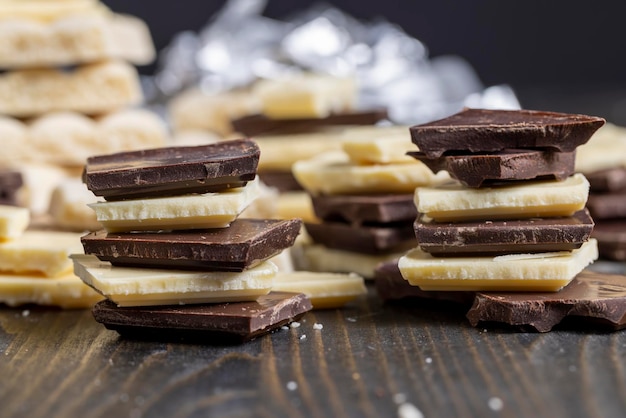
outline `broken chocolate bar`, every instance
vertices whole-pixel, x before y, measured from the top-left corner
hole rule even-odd
[[[296,320],[312,308],[310,301],[303,293],[272,292],[267,295],[259,297],[256,301],[231,303],[178,306],[133,307],[119,308],[112,302],[107,300],[97,303],[92,310],[95,320],[103,324],[107,328],[116,331],[124,337],[165,341],[194,341],[218,344],[247,341]]]
[[[588,180],[590,184],[590,190],[593,192],[610,192],[608,193],[626,191],[626,168],[622,167],[609,168],[611,169],[600,170],[589,173],[585,173],[585,176]]]
[[[607,219],[622,218],[626,217],[626,191],[618,193],[591,193],[588,198],[587,206],[594,219]]]
[[[447,118],[416,126],[410,128],[412,140],[427,157],[432,158],[439,157],[447,151],[491,152],[514,148],[531,149],[546,149],[564,152],[574,151],[577,146],[586,143],[594,132],[606,123],[604,118],[582,115],[526,110],[492,110],[466,109]]]
[[[617,330],[626,327],[626,276],[601,273],[585,270],[578,275],[571,283],[558,292],[540,293],[502,292],[477,292],[473,306],[466,315],[473,327],[485,322],[497,322],[530,328],[540,332],[545,332],[549,331],[566,317],[578,320],[590,320],[595,323]]]
[[[201,146],[179,147],[168,147],[103,155],[88,158],[83,175],[83,180],[91,191],[98,196],[102,196],[107,200],[118,200],[179,195],[186,194],[216,192],[229,188],[240,187],[255,178],[260,154],[260,150],[254,141],[242,139],[215,143]]]
[[[626,219],[617,219],[615,220],[602,220],[596,223],[593,231],[592,236],[597,239],[600,257],[603,258],[618,261],[626,261]]]
[[[230,227],[204,230],[190,230],[170,232],[140,233],[108,233],[104,230],[88,234],[81,238],[85,253],[95,255],[101,260],[109,261],[112,265],[157,268],[192,269],[223,271],[241,271],[250,268],[292,246],[300,230],[301,220],[281,220],[237,219],[231,223]]]
[[[366,195],[317,195],[311,197],[314,210],[317,217],[326,221],[341,221],[357,225],[370,222],[385,223],[403,221],[412,221],[417,217],[417,211],[413,200],[415,195],[411,194],[388,194]]]
[[[443,155],[437,158],[428,158],[423,152],[408,152],[409,155],[423,162],[435,173],[445,170],[454,178],[469,187],[480,187],[486,183],[497,181],[544,179],[552,179],[563,180],[573,174],[575,169],[575,151],[565,152],[508,149],[502,151],[480,154]]]
[[[424,215],[420,215],[414,224],[416,238],[419,246],[424,251],[437,256],[465,256],[474,255],[478,256],[511,254],[518,253],[535,253],[572,250],[578,248],[590,238],[594,223],[586,208],[569,217],[559,217],[533,218],[518,220],[473,221],[459,222],[437,222],[426,220]]]

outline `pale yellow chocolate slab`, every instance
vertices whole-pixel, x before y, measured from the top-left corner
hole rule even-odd
[[[109,9],[102,3],[98,0],[58,0],[54,1],[48,0],[4,0],[0,2],[0,20],[9,19],[23,19],[43,22],[52,21],[72,15],[79,15],[85,17],[92,15],[101,16],[109,13]]]
[[[578,147],[576,151],[576,163],[575,167],[576,171],[586,174],[606,169],[622,167],[626,167],[626,128],[608,123],[601,128],[590,138],[588,142]]]
[[[342,144],[343,151],[349,155],[351,161],[358,164],[382,164],[412,162],[416,159],[405,154],[409,151],[417,151],[418,149],[416,145],[412,143],[408,126],[391,126],[385,127],[371,126],[346,129],[343,133]]]
[[[13,307],[29,304],[58,307],[66,309],[89,308],[104,297],[88,286],[72,273],[69,272],[63,275],[52,278],[42,278],[41,276],[0,274],[0,302]]]
[[[62,229],[67,229],[77,231],[94,231],[102,228],[101,224],[97,221],[95,213],[88,205],[97,201],[96,197],[89,191],[84,183],[78,178],[69,178],[60,182],[53,192],[50,201],[49,213],[53,221],[54,225]]]
[[[356,194],[379,193],[413,193],[416,187],[434,184],[443,176],[439,175],[434,175],[429,168],[419,161],[415,161],[403,163],[385,164],[357,165],[350,162],[348,156],[341,152],[334,152],[320,155],[309,160],[299,161],[293,165],[292,171],[296,179],[306,191],[314,195],[319,194]]]
[[[0,272],[17,273],[38,273],[48,277],[53,277],[71,271],[72,265],[69,255],[83,252],[80,238],[82,234],[78,233],[51,231],[39,231],[27,230],[18,238],[0,243]]]
[[[97,220],[108,232],[160,230],[218,228],[226,228],[259,195],[259,182],[256,178],[243,187],[230,189],[217,193],[195,194],[170,197],[104,202],[98,202],[88,205],[95,211]]]
[[[411,285],[419,286],[423,290],[484,291],[557,291],[568,283],[581,271],[598,258],[597,242],[593,238],[580,248],[571,252],[562,252],[535,254],[508,255],[495,257],[435,257],[417,248],[400,258],[398,265],[402,275]]]
[[[120,306],[146,306],[168,304],[214,303],[255,300],[259,296],[266,294],[271,290],[274,278],[278,269],[274,264],[268,261],[243,272],[226,272],[192,271],[140,268],[130,268],[113,266],[109,263],[98,260],[95,256],[78,254],[71,257],[74,262],[74,272],[87,284]]]
[[[459,221],[464,220],[541,217],[570,216],[585,207],[589,191],[589,183],[583,174],[577,173],[563,181],[551,180],[519,183],[509,186],[470,188],[465,187],[457,182],[431,187],[420,187],[415,190],[414,199],[418,211],[437,221]]]
[[[0,114],[21,118],[38,116],[46,113],[60,111],[72,111],[88,114],[99,114],[111,112],[129,106],[139,104],[143,98],[136,69],[123,61],[104,61],[85,65],[69,72],[53,69],[40,69],[9,71],[0,75]]]
[[[363,277],[355,273],[343,274],[339,273],[297,271],[284,273],[279,272],[274,279],[274,284],[272,290],[279,291],[304,293],[310,298],[314,309],[321,309],[338,308],[367,293]]]
[[[22,235],[28,226],[30,221],[30,211],[26,208],[16,207],[14,206],[0,205],[0,241],[15,239]]]

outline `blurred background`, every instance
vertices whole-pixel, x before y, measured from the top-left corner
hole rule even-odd
[[[336,0],[328,3],[363,22],[375,22],[382,19],[400,26],[405,32],[421,41],[427,49],[430,57],[453,54],[463,57],[472,65],[484,85],[508,84],[514,89],[522,106],[526,108],[596,114],[616,123],[626,125],[626,74],[624,54],[626,39],[622,32],[626,8],[626,3],[605,0],[590,2],[557,0],[548,2],[535,0],[520,2],[506,2],[495,0],[475,0],[462,2],[449,0],[427,1],[412,1],[390,0],[382,1]],[[104,0],[116,12],[133,14],[147,21],[159,50],[166,46],[174,35],[184,30],[199,31],[223,5],[225,1],[188,0],[177,2],[166,0]],[[299,11],[311,6],[314,2],[298,0],[269,0],[264,11],[265,16],[278,19],[288,19]],[[141,68],[144,74],[153,73],[155,66]]]

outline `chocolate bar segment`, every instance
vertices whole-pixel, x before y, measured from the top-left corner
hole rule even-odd
[[[424,154],[430,158],[436,158],[449,151],[490,152],[519,148],[526,149],[545,149],[564,152],[574,151],[576,147],[587,142],[593,133],[606,123],[604,118],[582,115],[526,110],[492,110],[466,109],[447,118],[416,126],[410,128],[412,140]]]
[[[602,220],[597,222],[592,233],[592,237],[596,238],[598,242],[598,248],[600,257],[607,259],[618,261],[626,261],[626,219],[617,219],[615,220]]]
[[[451,177],[455,178],[468,187],[479,187],[494,181],[528,180],[539,179],[551,179],[564,180],[575,172],[575,151],[565,152],[559,152],[535,150],[504,150],[502,151],[479,154],[444,155],[437,158],[428,158],[423,152],[408,152],[409,155],[423,162],[435,173],[443,170],[448,171]]]
[[[256,301],[218,304],[173,306],[133,307],[118,308],[113,302],[107,300],[97,303],[92,310],[94,318],[108,329],[114,330],[125,337],[136,339],[146,339],[164,341],[187,341],[220,344],[247,341],[300,318],[305,313],[312,309],[310,301],[303,293],[271,292],[267,295],[259,297]]]
[[[141,233],[108,233],[103,230],[87,234],[81,238],[85,253],[95,255],[101,260],[119,266],[240,272],[254,266],[293,245],[300,230],[301,220],[290,220],[237,219],[231,223],[230,227],[201,230],[185,230],[169,232]]]
[[[370,222],[385,223],[404,221],[413,221],[417,215],[413,194],[377,194],[375,195],[319,195],[311,196],[314,211],[317,217],[326,221],[342,221],[355,225],[359,225]]]
[[[91,191],[98,196],[102,196],[107,200],[134,199],[220,191],[228,188],[241,187],[255,178],[260,154],[259,148],[255,141],[243,139],[221,142],[200,146],[172,147],[116,153],[88,158],[83,175],[83,180]]]
[[[415,234],[419,247],[424,251],[436,256],[474,256],[499,255],[519,253],[535,253],[559,251],[567,251],[580,248],[582,244],[588,240],[595,224],[585,208],[571,217],[537,218],[514,220],[472,221],[454,223],[429,221],[422,215],[414,222]]]
[[[477,292],[473,306],[466,315],[473,327],[485,322],[498,322],[533,329],[540,332],[547,332],[567,317],[571,317],[579,322],[587,320],[615,330],[626,328],[626,276],[602,273],[585,270],[559,292]]]
[[[588,198],[587,206],[594,219],[599,220],[621,218],[626,218],[626,191],[616,193],[591,193]]]
[[[585,173],[585,176],[588,180],[590,184],[590,190],[593,192],[605,192],[609,193],[618,192],[626,192],[626,168],[620,167],[616,167],[608,169],[596,171],[589,173]]]

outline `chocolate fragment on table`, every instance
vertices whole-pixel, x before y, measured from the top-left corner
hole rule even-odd
[[[601,258],[618,261],[626,261],[626,219],[617,219],[615,220],[601,220],[597,222],[592,233],[592,237],[597,239],[599,254]]]
[[[552,179],[563,180],[573,174],[575,170],[575,151],[561,152],[534,150],[508,149],[506,150],[481,154],[445,154],[437,158],[428,158],[423,152],[409,152],[408,154],[424,163],[435,173],[444,170],[449,172],[450,176],[458,180],[466,186],[476,188],[494,181],[512,181],[542,179]]]
[[[184,341],[217,344],[245,342],[296,320],[312,309],[311,301],[302,293],[271,292],[251,302],[174,306],[130,307],[119,308],[112,301],[106,300],[97,303],[92,310],[94,318],[108,329],[116,331],[124,337],[136,339],[145,339],[163,341]]]
[[[191,230],[168,232],[142,233],[108,233],[103,230],[87,234],[81,238],[85,253],[97,256],[101,260],[118,266],[225,271],[239,272],[252,267],[292,246],[300,231],[301,220],[285,220],[245,219],[240,218],[231,223],[230,227],[201,230]]]
[[[449,256],[493,256],[520,253],[535,253],[559,251],[570,251],[581,247],[590,237],[595,224],[587,210],[583,209],[570,217],[533,218],[518,220],[508,220],[449,222],[437,222],[425,220],[425,216],[421,214],[414,223],[415,234],[419,247],[424,251],[438,257]]]
[[[626,191],[618,193],[591,193],[588,198],[587,202],[587,206],[593,218],[597,220],[620,218],[626,218]]]
[[[18,171],[4,170],[0,170],[0,204],[5,205],[11,205],[13,206],[18,205],[17,196],[18,191],[24,185],[22,174]]]
[[[611,169],[600,170],[589,173],[585,173],[585,176],[590,184],[590,190],[593,192],[604,192],[608,193],[619,192],[626,192],[626,168],[622,167],[609,168]]]
[[[507,149],[545,149],[564,152],[574,151],[576,147],[587,142],[593,133],[606,123],[603,118],[583,115],[527,110],[500,110],[466,109],[449,117],[429,123],[414,126],[410,128],[412,140],[427,157],[434,158],[451,151],[492,152]]]
[[[240,140],[224,141],[200,146],[166,147],[154,149],[125,152],[89,157],[83,173],[83,181],[94,194],[110,200],[134,199],[222,191],[228,188],[240,187],[255,178],[260,154],[259,146],[253,140]]]
[[[474,304],[466,315],[472,326],[492,322],[497,322],[532,329],[541,332],[549,331],[567,317],[577,322],[589,321],[599,326],[615,330],[626,328],[626,276],[594,272],[589,270],[584,270],[569,284],[558,292],[477,292]]]
[[[312,204],[316,216],[326,221],[341,221],[357,225],[371,222],[384,223],[407,221],[413,221],[417,215],[413,194],[380,194],[376,195],[319,195],[311,196]]]

